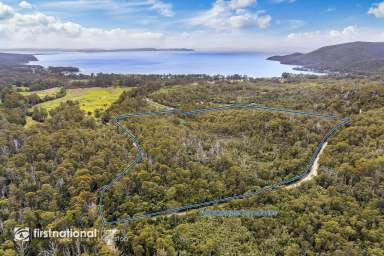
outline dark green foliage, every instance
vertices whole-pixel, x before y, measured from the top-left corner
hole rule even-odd
[[[43,122],[47,119],[48,115],[48,113],[46,109],[42,108],[34,107],[32,113],[32,119],[39,122]]]
[[[25,108],[27,105],[27,101],[25,98],[25,97],[18,93],[12,91],[8,93],[3,94],[2,101],[4,107],[7,108]]]
[[[221,209],[273,209],[279,212],[277,217],[246,218],[202,217],[195,211],[186,215],[166,216],[118,226],[116,247],[122,255],[355,255],[384,255],[383,178],[384,162],[383,155],[384,135],[384,88],[380,80],[333,78],[324,77],[320,79],[305,79],[287,84],[276,80],[264,80],[237,82],[221,82],[172,86],[161,83],[142,87],[123,94],[102,116],[105,126],[80,110],[78,103],[68,102],[50,112],[50,118],[40,125],[25,129],[0,118],[0,250],[0,255],[15,255],[23,249],[13,241],[12,229],[16,225],[57,229],[99,227],[97,212],[97,190],[109,182],[136,153],[135,148],[107,122],[116,114],[158,109],[160,104],[186,109],[199,108],[232,102],[252,102],[279,107],[286,107],[353,117],[352,125],[333,136],[320,159],[319,176],[295,189],[279,190],[217,207]],[[138,135],[145,151],[145,159],[139,167],[115,185],[105,198],[107,212],[105,217],[111,220],[145,211],[177,206],[196,201],[248,191],[297,174],[324,133],[333,123],[307,118],[249,110],[233,110],[187,117],[177,115],[131,119],[124,123]],[[36,240],[24,245],[30,255],[47,254],[55,247],[61,255],[114,255],[101,241],[82,241]],[[14,111],[24,105],[17,103],[8,109]],[[12,97],[23,103],[22,98],[11,93]]]
[[[26,125],[26,116],[28,105],[28,101],[25,97],[11,89],[10,87],[0,87],[0,98],[1,102],[0,107],[0,117],[8,122],[17,124],[22,125]]]

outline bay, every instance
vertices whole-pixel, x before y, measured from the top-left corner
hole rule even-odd
[[[39,61],[29,63],[34,65],[51,66],[67,66],[78,67],[81,73],[87,74],[94,73],[141,74],[197,74],[220,75],[235,75],[233,74],[246,75],[252,77],[279,77],[283,72],[308,74],[311,72],[299,71],[292,69],[296,66],[283,65],[278,62],[265,59],[274,54],[269,54],[253,52],[230,52],[208,51],[124,51],[122,52],[94,52],[90,53],[82,52],[64,52],[42,53],[35,55]]]

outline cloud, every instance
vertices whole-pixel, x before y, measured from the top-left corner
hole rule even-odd
[[[355,26],[348,26],[340,31],[336,30],[331,30],[329,33],[329,35],[333,37],[348,36],[355,35],[359,33],[359,29]]]
[[[257,3],[257,0],[232,0],[229,2],[229,6],[233,9],[247,8],[248,7]]]
[[[195,25],[199,25],[221,30],[234,29],[248,28],[257,27],[263,29],[267,28],[270,24],[272,17],[268,15],[263,12],[259,12],[253,13],[239,6],[250,6],[251,3],[256,3],[256,1],[231,1],[217,0],[213,5],[211,9],[207,10],[191,20],[191,24]]]
[[[71,13],[80,12],[86,12],[97,11],[110,14],[115,16],[117,15],[124,14],[124,15],[133,13],[141,15],[145,14],[148,9],[155,11],[161,15],[167,17],[172,17],[175,15],[172,4],[159,0],[76,0],[60,0],[56,1],[48,1],[37,4],[41,8],[56,11],[69,12],[66,10],[71,9]]]
[[[152,9],[156,10],[157,12],[166,17],[172,17],[175,15],[174,13],[172,4],[161,2],[163,1],[157,0],[148,0],[148,4],[150,4]]]
[[[313,50],[320,47],[342,43],[357,41],[372,41],[372,42],[384,40],[384,35],[383,30],[371,28],[364,27],[364,28],[352,25],[341,29],[326,30],[322,31],[319,30],[315,31],[310,31],[298,33],[292,33],[287,36],[286,39],[281,41],[281,42],[285,47],[300,51],[307,50]]]
[[[103,47],[110,48],[126,46],[133,47],[140,47],[153,46],[154,41],[160,42],[163,37],[162,33],[143,31],[139,31],[117,28],[108,30],[99,28],[85,27],[77,23],[71,22],[63,21],[55,17],[38,12],[27,14],[17,13],[10,7],[0,3],[0,29],[1,47],[31,47],[32,45],[35,47]]]
[[[313,31],[297,33],[292,33],[287,36],[287,38],[291,40],[321,38],[333,37],[334,38],[345,38],[347,39],[351,37],[359,34],[359,29],[355,26],[349,26],[340,30],[320,31]]]
[[[194,18],[171,23],[171,25],[180,24],[185,31],[178,31],[174,29],[163,30],[147,29],[139,29],[119,28],[105,29],[97,27],[83,25],[40,12],[34,9],[24,9],[14,8],[0,3],[0,48],[28,48],[32,47],[51,48],[138,48],[146,47],[171,48],[183,47],[199,49],[245,49],[276,53],[313,50],[322,46],[353,41],[384,41],[384,31],[380,28],[358,27],[353,25],[337,29],[319,30],[288,34],[276,33],[262,33],[244,28],[265,28],[270,25],[272,18],[264,12],[258,11],[252,11],[250,4],[248,8],[231,6],[234,2],[227,0],[217,0],[211,8],[200,13]],[[134,9],[138,7],[147,11],[149,7],[147,0],[139,0],[128,2]],[[302,26],[303,22],[299,20],[282,20],[277,23],[294,27]],[[110,0],[80,0],[100,4],[99,9]],[[185,22],[195,25],[187,27]]]
[[[262,52],[267,52],[271,55],[298,52],[309,52],[324,46],[355,41],[384,41],[384,31],[380,29],[376,29],[364,27],[349,26],[339,29],[319,30],[309,31],[301,33],[284,34],[258,33],[251,33],[247,30],[232,30],[228,31],[212,30],[206,30],[192,31],[171,36],[167,36],[166,41],[169,47],[183,47],[199,49],[200,48],[213,50],[218,48],[231,50],[235,49],[252,50]],[[331,36],[331,31],[339,31],[338,35]],[[354,27],[354,29],[347,28]]]
[[[380,2],[382,3],[377,4],[369,9],[368,13],[375,16],[375,17],[380,18],[384,18],[384,2]]]
[[[262,29],[263,29],[267,28],[270,24],[272,18],[268,15],[262,15],[260,16],[256,14],[252,14],[247,12],[237,15],[236,15],[229,17],[229,21],[228,22],[232,27],[236,28],[240,28],[251,27],[256,26]]]
[[[13,17],[15,13],[13,8],[0,2],[0,21],[2,20],[6,20]]]
[[[25,9],[31,9],[33,7],[31,3],[30,5],[30,3],[26,1],[23,1],[19,3],[19,7]]]

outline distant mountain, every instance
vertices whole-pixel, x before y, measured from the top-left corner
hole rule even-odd
[[[296,65],[301,66],[306,69],[309,69],[317,71],[329,71],[347,73],[370,74],[375,73],[384,72],[384,43],[380,42],[354,42],[352,43],[348,43],[324,47],[306,54],[298,53],[282,56],[274,56],[267,59],[269,60],[278,61],[282,64]]]
[[[31,61],[37,61],[37,59],[35,56],[28,54],[22,54],[4,53],[0,53],[0,65],[4,66],[15,65],[23,64],[27,63]]]
[[[117,52],[138,51],[194,51],[193,49],[181,48],[162,48],[164,49],[158,48],[130,48],[112,49],[90,48],[79,49],[59,48],[15,48],[11,49],[3,49],[3,51],[22,52],[83,52],[87,53],[108,52]]]

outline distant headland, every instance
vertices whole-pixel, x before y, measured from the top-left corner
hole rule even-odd
[[[353,42],[351,43],[347,43],[323,47],[319,49],[306,54],[300,53],[295,53],[283,56],[273,56],[267,59],[269,60],[278,61],[282,64],[301,66],[303,70],[310,70],[320,72],[333,72],[342,73],[365,74],[379,74],[384,72],[384,42]]]

